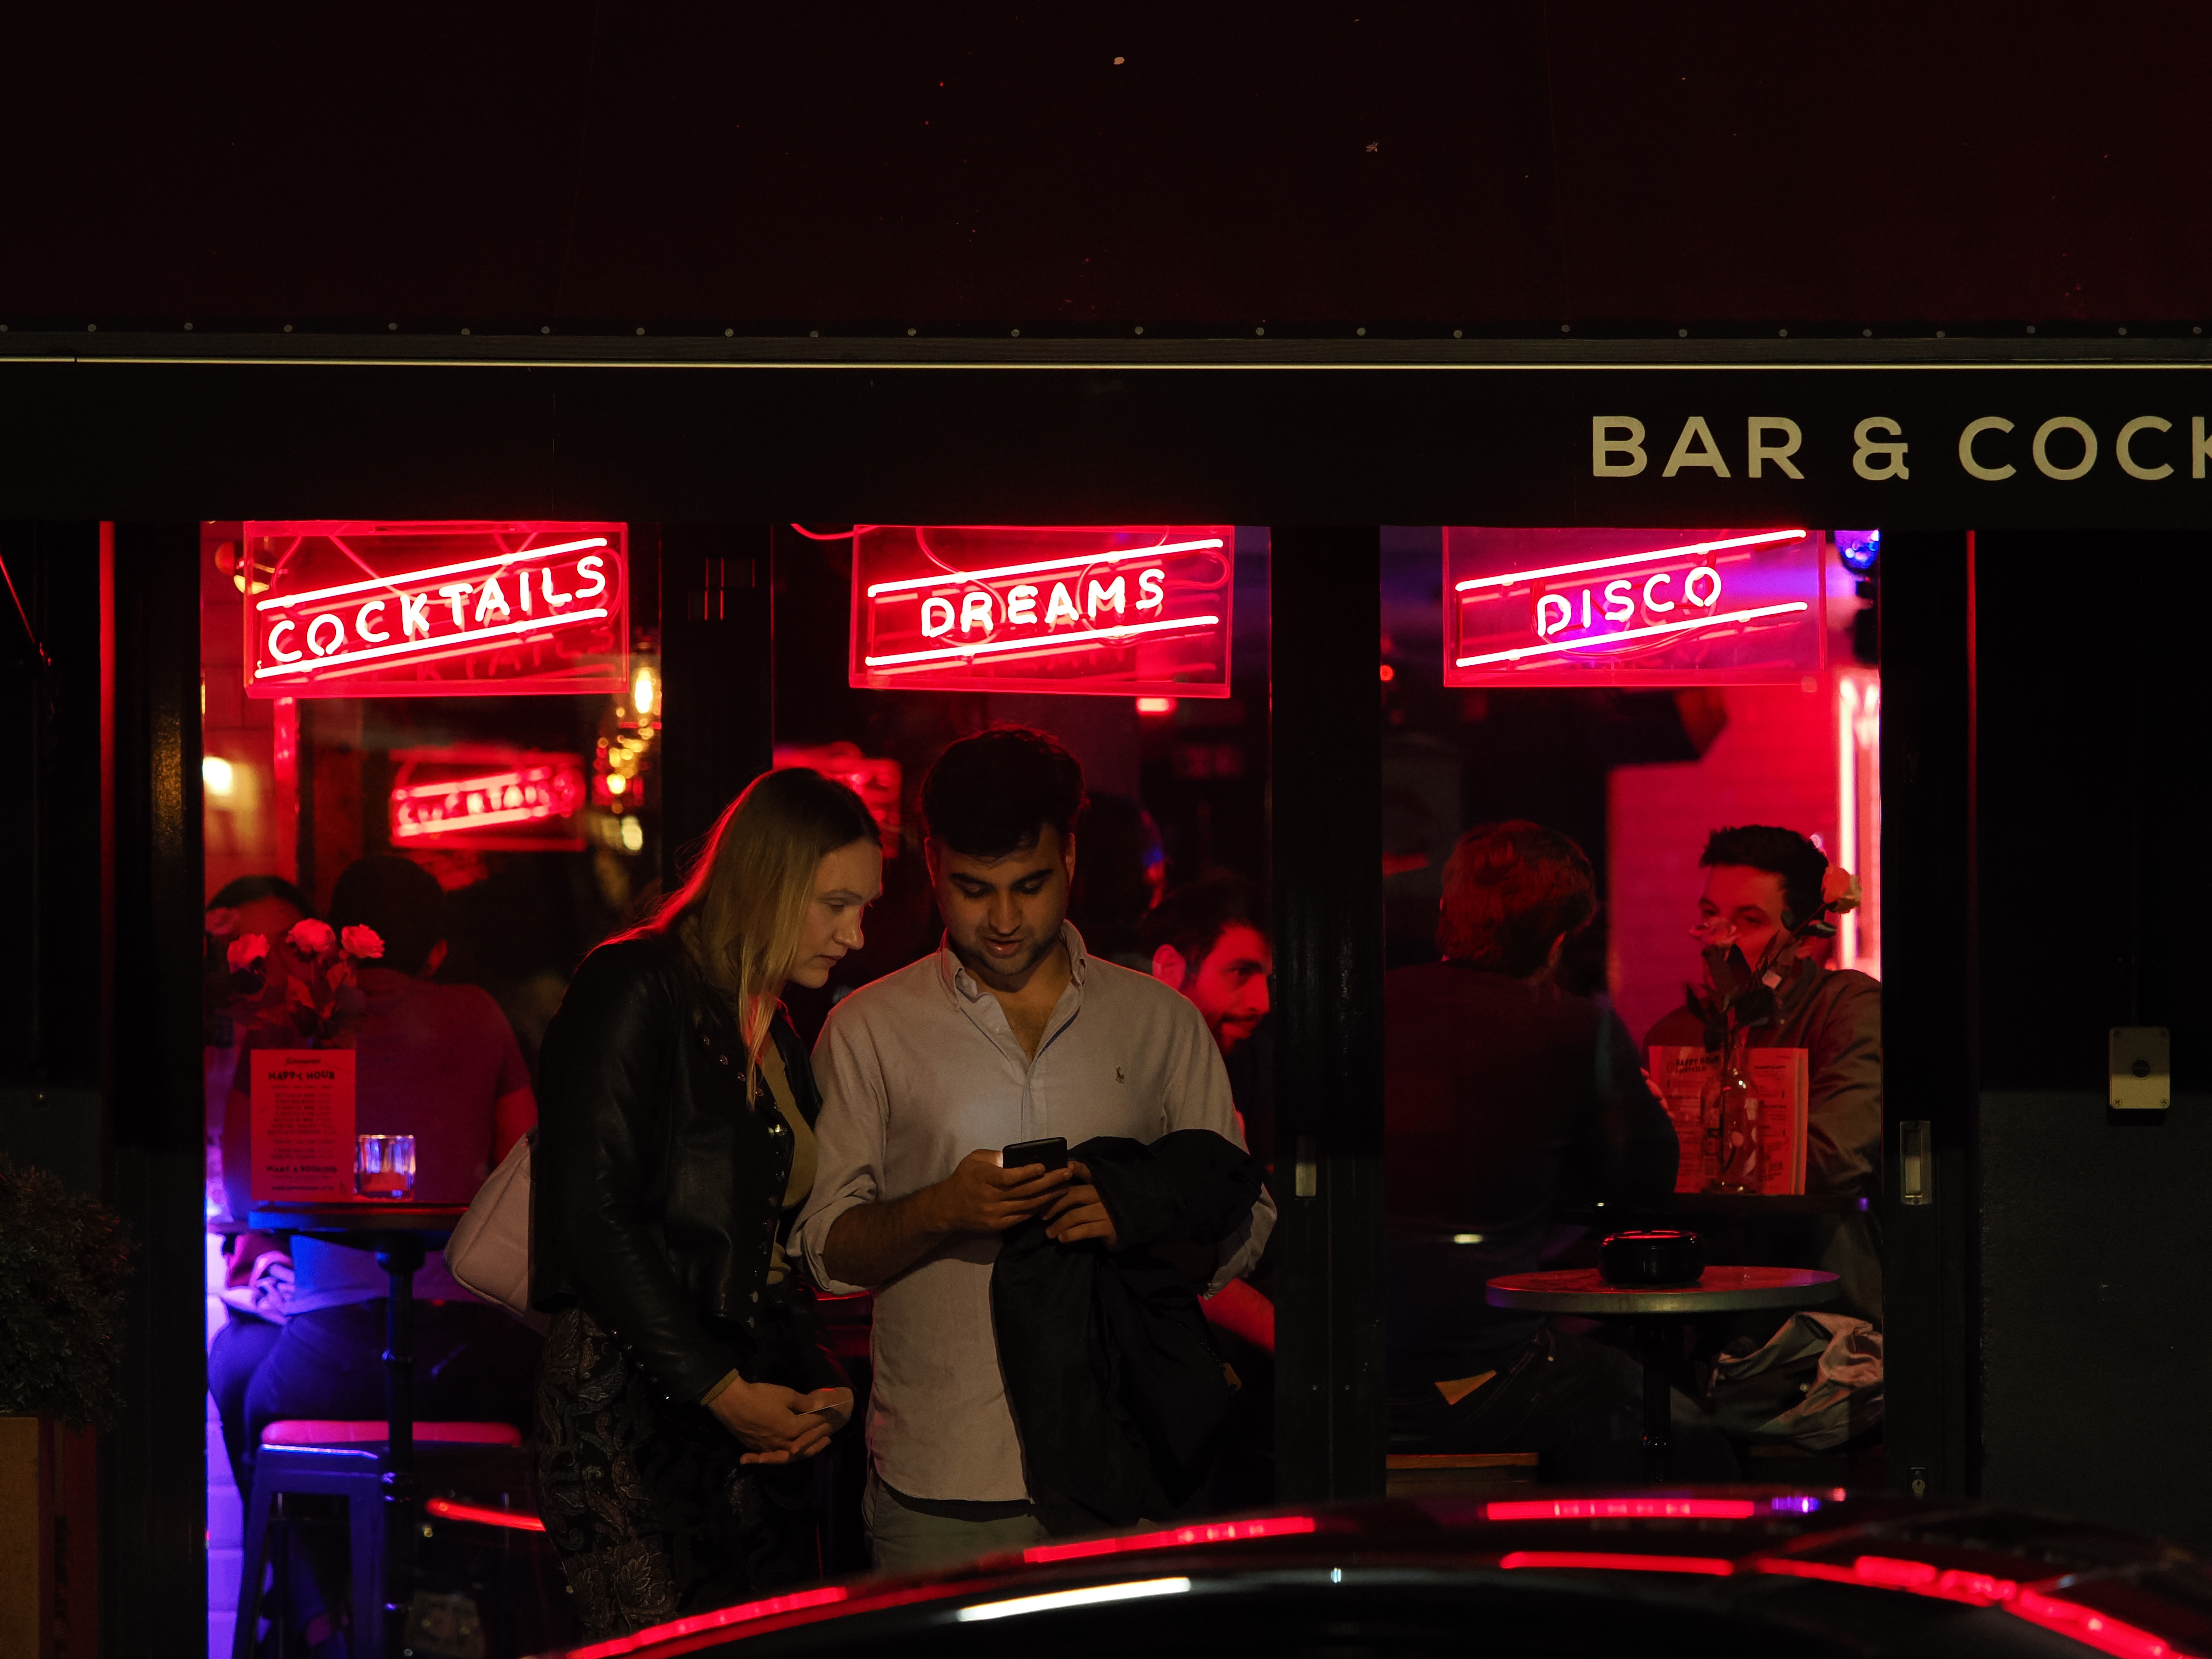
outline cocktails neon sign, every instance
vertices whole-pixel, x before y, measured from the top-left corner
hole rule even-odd
[[[581,847],[579,817],[585,804],[586,786],[582,761],[578,756],[492,750],[395,750],[398,769],[389,799],[389,834],[395,848],[465,846],[485,849],[541,850]]]
[[[1446,684],[1737,684],[1794,680],[1820,669],[1824,659],[1822,536],[1801,529],[1705,535],[1632,531],[1518,531],[1447,528]]]
[[[1232,527],[865,526],[855,531],[850,683],[871,688],[1020,690],[1110,695],[1228,696],[1234,535]]]
[[[267,591],[246,597],[247,690],[252,696],[368,696],[622,690],[627,684],[626,527],[618,524],[249,521],[243,526],[250,554],[270,572]]]

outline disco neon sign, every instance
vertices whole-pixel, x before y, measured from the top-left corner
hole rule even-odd
[[[1789,681],[1819,671],[1824,661],[1822,536],[1802,529],[1713,535],[1685,541],[1678,532],[1622,531],[1529,531],[1447,529],[1446,684],[1742,684]]]
[[[850,683],[875,689],[1018,690],[1099,695],[1228,696],[1234,532],[1229,526],[1091,528],[866,526],[855,530]]]
[[[247,522],[243,528],[252,556],[270,571],[267,591],[246,598],[247,689],[253,696],[372,696],[621,690],[627,683],[626,530],[622,525],[522,523],[388,523],[351,521]]]

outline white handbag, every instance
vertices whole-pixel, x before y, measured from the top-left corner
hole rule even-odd
[[[530,1281],[532,1131],[522,1137],[484,1182],[444,1248],[445,1264],[453,1279],[475,1295],[501,1308],[543,1335],[550,1328],[550,1320],[530,1306]]]

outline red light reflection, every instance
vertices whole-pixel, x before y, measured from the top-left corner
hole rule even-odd
[[[612,1659],[641,1651],[655,1644],[796,1611],[828,1606],[848,1600],[851,1592],[842,1586],[830,1586],[763,1600],[648,1627],[627,1636],[567,1650],[566,1659]]]
[[[1264,1517],[1251,1521],[1216,1523],[1147,1534],[1033,1547],[1023,1550],[1022,1560],[1032,1564],[1062,1561],[1144,1550],[1310,1534],[1316,1530],[1316,1521],[1310,1516]]]
[[[1504,1556],[1498,1564],[1504,1569],[1574,1570],[1587,1569],[1643,1571],[1723,1577],[1734,1574],[1734,1564],[1725,1559],[1602,1552],[1513,1552]]]
[[[1749,1519],[1757,1509],[1753,1501],[1670,1498],[1608,1498],[1539,1501],[1495,1502],[1486,1504],[1486,1519],[1492,1522],[1610,1518],[1681,1518]]]
[[[432,1498],[425,1504],[428,1513],[437,1518],[468,1522],[514,1530],[542,1533],[547,1530],[542,1520],[532,1514],[499,1510],[441,1498]]]
[[[1772,1558],[1747,1563],[1747,1571],[1893,1590],[1984,1607],[1994,1607],[2120,1659],[2190,1659],[2189,1655],[2152,1632],[2079,1602],[2047,1595],[2010,1580],[1966,1571],[1939,1569],[1932,1564],[1902,1559],[1862,1555],[1849,1565]]]

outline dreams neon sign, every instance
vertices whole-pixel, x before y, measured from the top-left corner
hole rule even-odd
[[[618,524],[323,521],[247,522],[243,528],[252,557],[270,571],[267,590],[246,598],[247,690],[254,696],[373,696],[622,690],[627,684],[626,527]]]
[[[1016,690],[1103,695],[1228,696],[1234,532],[1230,526],[1065,527],[1025,526],[869,526],[854,532],[851,684],[876,689]]]
[[[1446,684],[1750,684],[1792,681],[1820,670],[1824,661],[1822,536],[1802,529],[1713,534],[1626,531],[1537,531],[1447,528]]]

